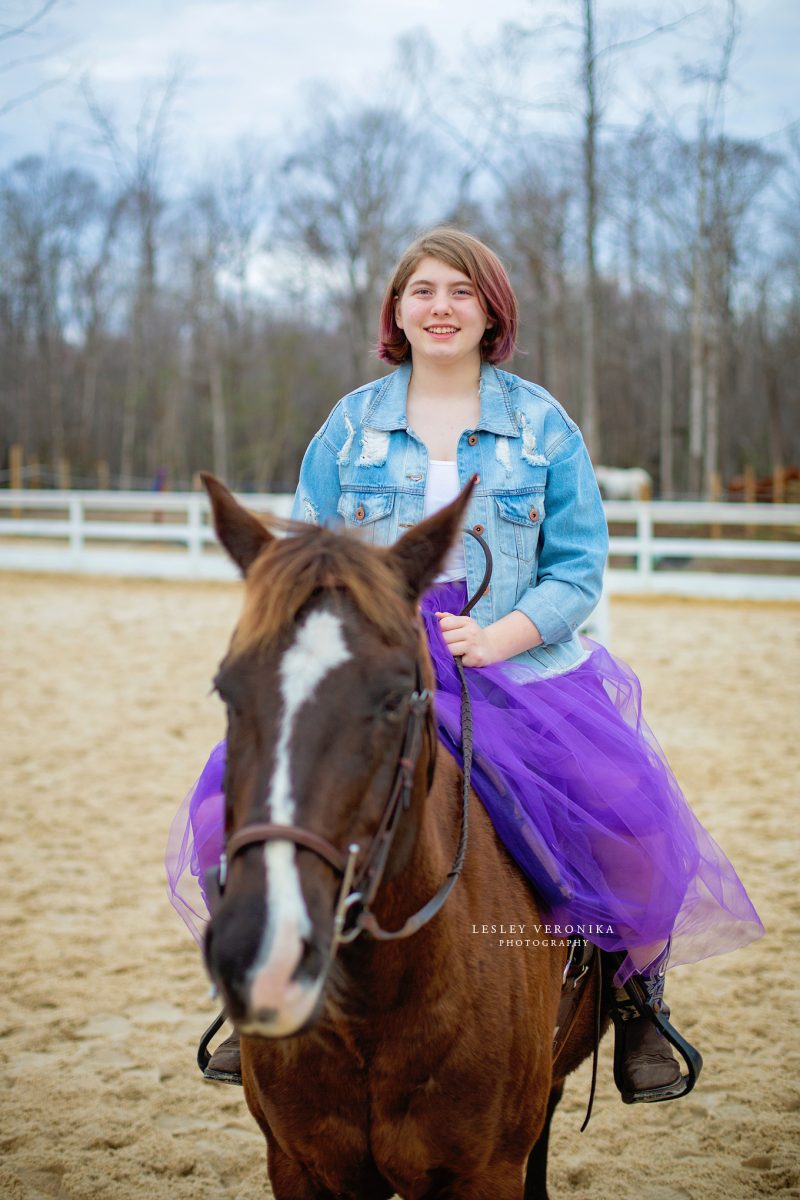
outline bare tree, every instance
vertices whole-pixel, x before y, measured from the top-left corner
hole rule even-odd
[[[213,471],[227,479],[231,466],[230,411],[235,396],[242,388],[253,352],[253,312],[250,293],[255,260],[265,249],[268,217],[272,206],[270,177],[264,147],[251,139],[238,142],[232,153],[214,165],[181,212],[176,223],[178,246],[175,267],[176,277],[187,276],[187,322],[192,332],[193,378],[202,384],[200,391],[209,399]]]
[[[505,84],[488,87],[480,77],[475,90],[492,115],[491,125],[481,125],[491,133],[481,161],[502,188],[509,184],[490,149],[498,133],[537,144],[540,140],[524,122],[548,108],[574,110],[575,102],[555,88],[550,98],[525,92],[526,81],[533,87],[530,77],[532,54],[540,55],[542,42],[564,34],[569,54],[577,50],[580,120],[580,144],[582,211],[581,220],[584,282],[582,295],[580,356],[581,370],[581,423],[586,443],[595,462],[602,458],[602,427],[598,391],[597,338],[600,285],[598,242],[602,207],[601,184],[602,130],[610,64],[619,53],[628,52],[677,27],[685,17],[653,27],[626,39],[598,43],[595,0],[562,0],[556,11],[545,11],[541,0],[531,0],[531,6],[542,21],[537,26],[526,21],[505,27],[494,50],[504,66]],[[508,78],[514,79],[514,86],[508,86]]]
[[[287,242],[325,267],[328,295],[340,304],[342,321],[349,339],[353,382],[362,377],[373,340],[383,281],[401,242],[419,222],[418,198],[423,182],[430,188],[436,172],[425,139],[409,127],[400,115],[390,109],[368,106],[350,111],[324,111],[308,127],[297,150],[284,163],[278,226]]]
[[[583,398],[582,427],[587,446],[595,462],[602,459],[602,444],[597,379],[597,340],[599,283],[597,263],[597,246],[599,215],[598,182],[599,138],[603,113],[599,67],[614,56],[631,51],[676,28],[686,19],[681,15],[675,20],[652,27],[643,34],[598,46],[595,25],[595,0],[579,0],[582,14],[581,31],[580,80],[583,99],[582,125],[584,208],[584,239],[585,277],[582,334]]]
[[[0,26],[0,47],[9,44],[16,45],[15,39],[21,39],[23,45],[42,36],[42,24],[56,6],[60,0],[43,0],[45,2],[33,7],[30,15],[16,24]],[[41,81],[32,87],[27,87],[19,93],[0,99],[0,118],[48,91],[66,82],[69,76],[68,72]],[[30,68],[34,63],[51,59],[55,49],[51,46],[46,48],[24,52],[18,57],[6,58],[0,62],[0,75],[12,75],[16,71]]]
[[[35,369],[25,371],[26,403],[20,436],[29,446],[34,439],[34,425],[39,421],[43,427],[37,435],[40,449],[55,461],[64,457],[67,447],[67,431],[64,407],[64,391],[67,372],[66,332],[71,314],[66,309],[69,268],[86,250],[80,244],[87,226],[94,219],[99,194],[95,182],[84,173],[35,156],[20,160],[5,175],[0,186],[0,218],[8,273],[7,284],[14,288],[22,352],[35,349]],[[46,397],[46,408],[39,408],[39,396]]]
[[[118,176],[125,213],[135,231],[137,267],[130,312],[132,335],[129,351],[119,459],[121,487],[129,487],[132,482],[138,419],[144,399],[157,400],[159,391],[157,370],[159,333],[157,314],[157,263],[159,244],[159,226],[164,208],[162,189],[162,162],[171,111],[180,82],[180,71],[175,70],[164,83],[147,94],[130,141],[125,139],[108,109],[97,99],[88,79],[83,82],[84,97],[102,143],[110,154]]]
[[[726,28],[718,61],[714,68],[702,67],[693,71],[693,81],[701,81],[705,86],[698,114],[695,240],[692,256],[691,351],[689,436],[689,485],[692,492],[699,495],[703,473],[704,460],[703,445],[707,443],[706,470],[717,455],[719,364],[719,338],[715,320],[710,311],[710,247],[712,220],[709,211],[717,185],[716,176],[720,165],[719,154],[713,154],[714,143],[718,149],[723,136],[722,121],[724,95],[728,83],[732,56],[739,29],[737,0],[727,0]]]
[[[557,395],[564,396],[568,393],[567,350],[567,227],[570,213],[574,208],[577,188],[574,177],[574,157],[562,146],[557,154],[547,153],[547,147],[528,147],[531,162],[526,161],[523,153],[518,153],[516,171],[509,165],[509,179],[499,198],[493,228],[500,232],[499,245],[511,265],[522,308],[521,329],[531,331],[521,348],[531,355],[529,362],[538,379]]]

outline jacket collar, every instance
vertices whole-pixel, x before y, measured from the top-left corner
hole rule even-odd
[[[403,363],[383,380],[363,419],[364,425],[378,430],[389,431],[407,428],[406,404],[408,387],[411,376],[411,363]],[[504,436],[520,437],[520,431],[515,420],[508,391],[500,373],[493,365],[484,363],[481,367],[480,386],[480,418],[476,428]]]

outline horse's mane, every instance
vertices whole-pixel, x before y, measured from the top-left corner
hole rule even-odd
[[[400,577],[389,567],[385,552],[361,543],[356,535],[298,523],[269,521],[290,530],[292,536],[278,537],[267,544],[247,572],[244,608],[232,642],[233,653],[242,653],[267,643],[293,622],[315,592],[321,589],[341,589],[348,594],[359,611],[388,645],[401,645],[408,636],[411,611]]]

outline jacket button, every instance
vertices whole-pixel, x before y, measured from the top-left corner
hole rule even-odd
[[[531,507],[529,514],[529,516],[532,521],[536,521],[538,517],[538,513],[535,507]]]
[[[481,524],[477,524],[473,526],[473,532],[479,535],[482,535],[485,527]]]
[[[469,445],[476,445],[479,439],[477,435],[473,433],[473,434],[469,435],[468,440]]]
[[[360,506],[356,509],[355,516],[358,521],[362,521],[365,516],[365,512],[364,507]]]

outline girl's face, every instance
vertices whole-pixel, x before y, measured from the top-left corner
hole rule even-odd
[[[468,277],[456,269],[432,257],[425,257],[417,264],[395,306],[395,320],[410,344],[414,363],[424,359],[439,365],[462,362],[472,357],[480,364],[480,342],[491,321],[487,314],[481,294]]]

